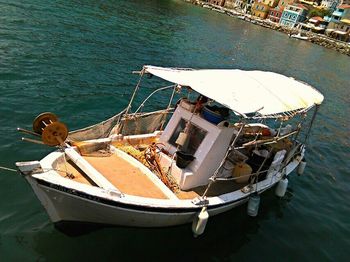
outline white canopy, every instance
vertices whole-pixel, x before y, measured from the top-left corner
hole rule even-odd
[[[182,86],[188,86],[199,93],[241,114],[245,114],[257,112],[262,115],[271,115],[309,108],[316,104],[317,105],[321,104],[324,98],[322,94],[312,87],[308,85],[277,73],[258,71],[246,71],[235,69],[203,69],[199,70],[187,69],[167,68],[151,66],[144,66],[145,71],[163,79]]]

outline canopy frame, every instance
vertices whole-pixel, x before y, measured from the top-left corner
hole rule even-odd
[[[207,69],[199,70],[188,68],[165,68],[145,65],[141,71],[145,74],[150,74],[183,87],[189,87],[198,93],[207,97],[232,110],[235,114],[247,119],[289,119],[297,115],[305,113],[315,106],[321,104],[323,100],[323,95],[311,86],[301,81],[296,80],[293,78],[270,72],[256,71],[246,71],[235,69]],[[231,77],[240,78],[244,79],[232,79],[232,83],[226,79],[222,83],[226,85],[222,87],[224,92],[221,98],[214,90],[208,91],[208,84],[204,81],[208,80],[212,83],[217,76],[219,82],[221,76],[226,74]],[[252,94],[253,102],[249,104],[248,98],[250,89],[260,91],[267,95],[260,100],[259,94]],[[242,98],[239,93],[246,88],[251,88],[245,92],[245,96],[242,102],[238,99]],[[264,83],[263,80],[274,80],[274,76],[278,83]],[[266,104],[269,99],[276,102],[276,106],[272,103]],[[237,107],[248,104],[248,106],[242,106],[246,109],[237,110]],[[279,91],[279,84],[283,85],[286,82],[286,87],[281,87],[282,91]],[[245,80],[250,87],[244,86]],[[208,79],[205,74],[208,73],[211,74]],[[230,94],[232,98],[226,99]],[[195,83],[195,88],[190,85]],[[205,79],[200,79],[201,75]],[[282,92],[288,90],[286,94]],[[237,102],[238,106],[233,103]],[[253,109],[255,105],[257,109]]]

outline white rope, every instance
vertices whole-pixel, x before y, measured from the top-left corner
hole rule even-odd
[[[13,172],[17,172],[17,170],[15,169],[5,167],[1,166],[0,165],[0,169]]]

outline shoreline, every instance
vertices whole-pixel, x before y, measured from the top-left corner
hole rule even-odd
[[[185,2],[200,6],[203,8],[209,9],[241,20],[273,30],[287,34],[291,39],[290,35],[297,34],[299,33],[299,29],[284,27],[278,24],[272,22],[268,20],[263,20],[248,14],[243,13],[241,10],[231,9],[226,8],[214,5],[209,3],[196,0],[184,0]],[[308,31],[303,31],[303,34],[308,38],[303,40],[295,39],[301,41],[307,41],[314,44],[333,50],[346,55],[350,57],[350,43],[346,43],[329,37],[323,34],[318,34]]]

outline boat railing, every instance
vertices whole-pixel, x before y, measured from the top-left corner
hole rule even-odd
[[[295,146],[293,151],[292,151],[285,157],[283,162],[274,169],[274,175],[276,175],[282,171],[290,162],[293,159],[297,156],[301,154],[303,149],[303,144],[297,141],[297,145]],[[261,170],[250,174],[243,175],[236,177],[217,177],[213,180],[222,181],[232,181],[248,177],[255,177],[255,180],[258,181],[259,176],[265,173],[269,174],[270,169],[271,165],[270,165],[268,169]]]
[[[174,90],[172,93],[169,103],[167,108],[170,108],[173,97],[174,97],[175,89],[176,89],[174,85],[170,85],[168,86],[162,87],[155,90],[144,99],[140,105],[133,114],[136,114],[140,112],[145,105],[146,102],[154,95],[160,91],[161,91],[173,88]]]
[[[234,149],[239,150],[237,149],[242,149],[253,146],[264,145],[276,143],[279,141],[289,137],[298,133],[299,131],[300,130],[295,130],[291,132],[282,136],[269,138],[267,139],[255,140],[245,143],[240,147],[237,147]]]
[[[267,169],[263,170],[253,173],[239,176],[235,177],[219,177],[215,178],[215,180],[220,181],[231,181],[240,179],[241,180],[243,178],[249,177],[253,177],[254,179],[254,177],[258,178],[261,174],[267,173],[269,170],[270,169]]]

